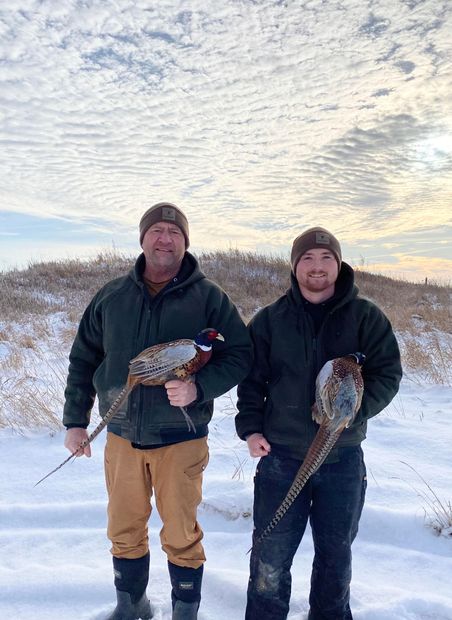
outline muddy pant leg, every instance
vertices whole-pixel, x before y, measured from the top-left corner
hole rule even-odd
[[[310,600],[310,611],[309,620],[353,620],[349,604],[351,575],[351,545],[356,536],[365,496],[366,484],[366,473],[361,447],[340,448],[339,462],[324,464],[312,479],[312,505],[310,521],[313,535],[315,553],[312,570]]]
[[[250,576],[247,597],[246,620],[285,620],[288,614],[291,591],[291,568],[294,555],[300,543],[306,527],[310,506],[309,487],[305,488],[283,518],[264,541],[253,546],[250,562]],[[254,520],[255,530],[253,536],[254,541],[271,520],[291,485],[300,465],[298,460],[268,455],[260,460],[256,470],[254,502]]]

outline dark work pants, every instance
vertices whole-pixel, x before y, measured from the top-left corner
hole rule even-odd
[[[311,576],[310,607],[309,620],[352,620],[349,604],[351,573],[351,546],[358,530],[358,525],[364,502],[366,486],[366,472],[361,447],[340,448],[338,462],[324,464],[310,479],[291,507],[271,533],[264,541],[253,548],[251,555],[247,606],[245,620],[285,620],[288,614],[291,591],[291,568],[293,559],[304,533],[309,518],[314,544],[314,557]],[[299,460],[271,455],[261,458],[257,467],[255,479],[254,513],[255,537],[267,526],[289,489],[301,463]]]

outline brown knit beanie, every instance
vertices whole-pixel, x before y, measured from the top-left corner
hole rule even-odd
[[[183,233],[185,238],[185,244],[186,250],[189,246],[189,227],[187,219],[184,213],[175,205],[168,202],[161,202],[154,205],[147,210],[142,217],[139,224],[140,238],[140,245],[142,244],[143,238],[147,230],[154,224],[158,222],[168,222],[177,225]]]
[[[295,273],[298,262],[303,254],[309,250],[316,248],[319,248],[329,250],[334,254],[340,270],[341,266],[342,258],[341,248],[339,242],[333,234],[321,227],[312,227],[301,234],[294,240],[291,253],[291,262],[293,274]]]

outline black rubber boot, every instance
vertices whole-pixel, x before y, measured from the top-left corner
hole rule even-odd
[[[172,620],[197,620],[197,614],[201,598],[201,590],[203,571],[203,565],[196,569],[185,567],[181,567],[168,561],[168,566],[172,587],[172,603],[173,611]]]
[[[152,619],[152,612],[150,602],[144,592],[142,596],[136,603],[133,604],[130,593],[124,591],[116,590],[117,600],[117,605],[114,611],[107,618],[107,620],[148,620]]]
[[[197,620],[198,614],[199,603],[197,602],[188,603],[181,600],[177,600],[174,606],[172,616],[172,620]]]
[[[149,553],[141,558],[135,559],[126,559],[113,557],[113,563],[115,578],[115,583],[117,598],[117,606],[107,620],[150,620],[152,617],[152,612],[149,600],[146,595],[146,589],[149,577]]]

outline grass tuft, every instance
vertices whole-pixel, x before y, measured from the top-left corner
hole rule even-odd
[[[422,481],[424,488],[420,490],[411,485],[416,494],[424,501],[424,516],[426,525],[432,529],[439,536],[443,536],[448,538],[452,538],[452,505],[450,501],[441,500],[429,484],[417,471],[414,467],[403,461],[401,463],[410,468],[418,477]]]

